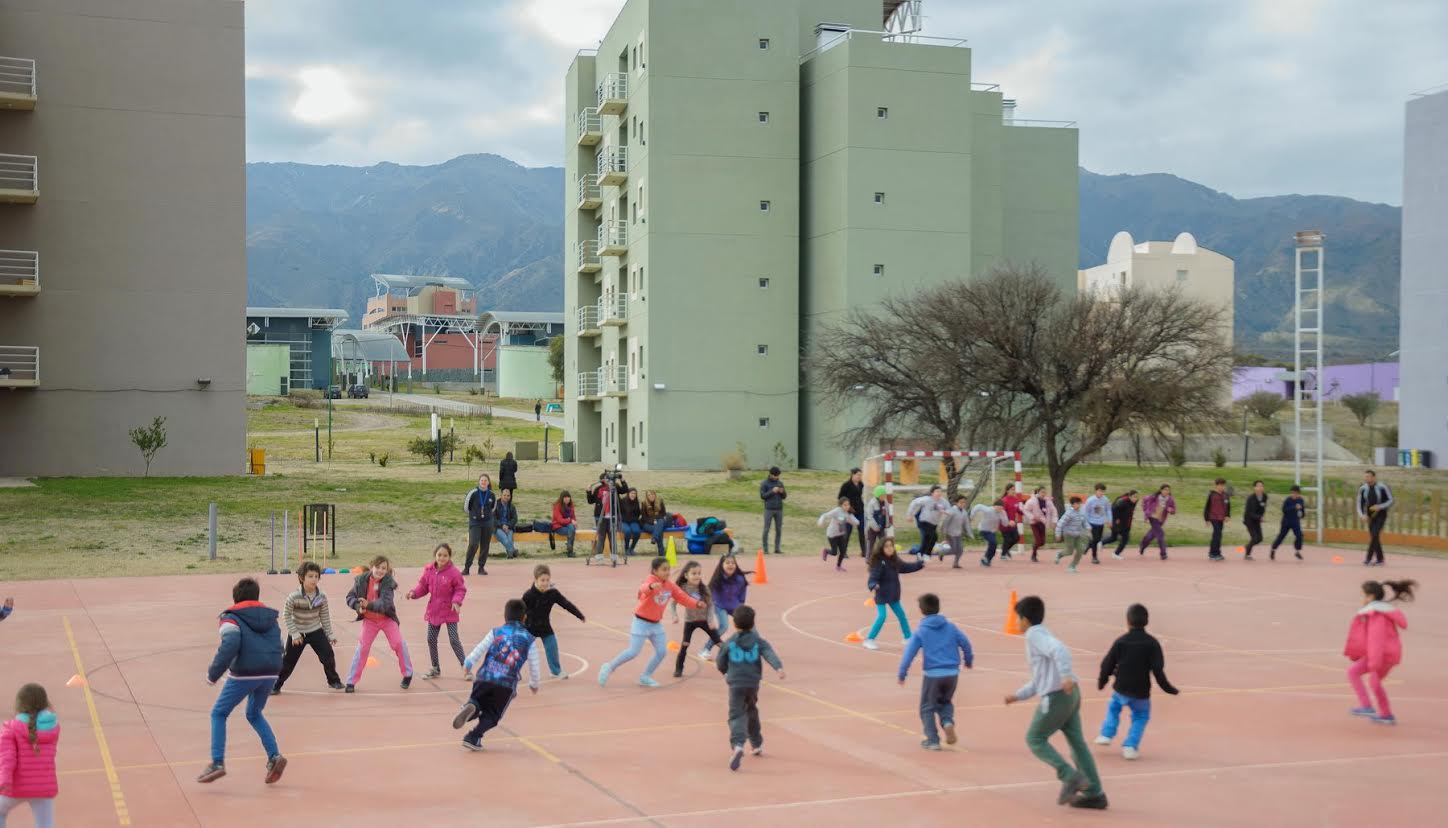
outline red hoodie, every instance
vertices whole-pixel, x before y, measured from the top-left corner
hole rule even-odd
[[[671,580],[659,578],[651,573],[640,586],[638,592],[638,603],[633,614],[640,619],[653,623],[660,623],[666,607],[671,597],[678,602],[688,608],[697,608],[701,603],[690,596]]]

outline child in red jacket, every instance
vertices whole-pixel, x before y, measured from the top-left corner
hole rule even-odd
[[[624,651],[600,668],[598,679],[600,686],[606,685],[608,678],[615,669],[639,655],[646,640],[653,645],[654,652],[638,681],[642,687],[659,687],[658,683],[652,678],[652,674],[664,657],[667,645],[667,635],[661,622],[665,610],[671,599],[690,609],[697,609],[702,603],[688,595],[681,587],[669,580],[670,566],[667,558],[659,557],[652,560],[650,574],[639,587],[637,595],[638,599],[630,631],[630,643]]]
[[[16,698],[16,717],[0,727],[0,825],[4,824],[9,813],[23,803],[29,803],[36,828],[51,828],[54,824],[54,799],[58,792],[56,753],[60,732],[57,719],[50,707],[46,691],[41,685],[32,683],[21,687]]]
[[[437,678],[441,675],[438,652],[438,640],[440,629],[446,626],[451,647],[460,665],[465,663],[465,654],[458,635],[459,612],[466,596],[467,591],[462,573],[451,563],[452,551],[449,544],[441,543],[434,550],[434,561],[424,568],[417,584],[407,595],[408,600],[429,596],[424,615],[427,626],[427,640],[432,669],[424,675],[425,679]],[[464,679],[471,679],[471,672],[464,667]]]
[[[1369,717],[1376,724],[1396,725],[1382,681],[1400,661],[1402,651],[1398,630],[1408,627],[1404,613],[1389,602],[1412,601],[1416,582],[1411,580],[1398,581],[1365,581],[1362,586],[1362,606],[1353,619],[1343,654],[1353,662],[1348,671],[1348,678],[1359,701],[1359,706],[1351,710],[1352,715]],[[1368,674],[1378,705],[1377,710],[1371,705],[1363,680],[1363,674]],[[1392,599],[1385,600],[1385,586],[1393,591]]]

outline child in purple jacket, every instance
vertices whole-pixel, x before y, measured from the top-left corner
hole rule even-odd
[[[733,611],[746,602],[748,584],[747,573],[739,566],[736,556],[731,552],[720,556],[708,585],[719,631],[727,631],[730,627]],[[711,657],[713,644],[712,639],[702,650],[702,657],[707,660]]]
[[[1170,485],[1162,485],[1157,493],[1149,495],[1143,500],[1142,507],[1151,527],[1139,543],[1139,554],[1143,554],[1148,545],[1155,539],[1158,545],[1161,559],[1166,560],[1168,556],[1164,526],[1169,516],[1177,512]]]
[[[430,596],[424,614],[427,625],[427,640],[432,668],[423,678],[431,679],[440,676],[438,641],[441,626],[446,625],[451,646],[460,665],[465,663],[465,654],[458,635],[459,613],[467,592],[463,575],[451,562],[452,552],[449,544],[441,543],[434,550],[434,562],[424,567],[417,585],[406,595],[409,600]],[[464,679],[471,679],[470,673],[464,665]]]

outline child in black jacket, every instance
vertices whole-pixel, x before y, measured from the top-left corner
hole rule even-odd
[[[1252,552],[1255,546],[1263,541],[1262,523],[1265,517],[1268,500],[1263,481],[1258,480],[1253,483],[1253,492],[1248,496],[1245,508],[1244,519],[1244,524],[1249,533],[1249,541],[1245,548],[1245,560],[1252,560]]]
[[[1123,757],[1131,761],[1139,757],[1139,745],[1151,713],[1150,693],[1152,675],[1163,691],[1173,695],[1179,692],[1164,675],[1164,657],[1159,642],[1145,630],[1149,619],[1147,608],[1140,604],[1132,604],[1126,614],[1129,631],[1115,641],[1102,662],[1098,679],[1098,690],[1103,688],[1114,673],[1113,693],[1096,744],[1109,746],[1117,732],[1122,707],[1130,708],[1132,716],[1130,729],[1123,743]]]

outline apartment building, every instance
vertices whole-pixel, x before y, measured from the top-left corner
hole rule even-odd
[[[169,440],[150,470],[163,475],[237,474],[244,468],[246,367],[242,337],[245,297],[243,6],[241,0],[129,0],[68,0],[64,3],[0,0],[0,445],[0,476],[139,475],[143,463],[127,432],[164,416]]]
[[[1431,451],[1431,465],[1441,468],[1448,460],[1448,366],[1448,343],[1444,336],[1444,308],[1448,306],[1448,266],[1444,254],[1445,230],[1448,226],[1448,85],[1413,95],[1406,104],[1402,233],[1400,353],[1400,448]]]
[[[1076,281],[1077,133],[1071,124],[1016,120],[997,86],[974,81],[966,42],[922,36],[920,0],[629,0],[596,50],[578,54],[567,74],[565,267],[566,421],[580,461],[624,462],[637,468],[709,468],[740,446],[751,463],[840,468],[859,461],[859,449],[838,442],[856,418],[811,390],[807,369],[812,332],[886,296],[977,274],[1003,261],[1037,262],[1069,288]]]

